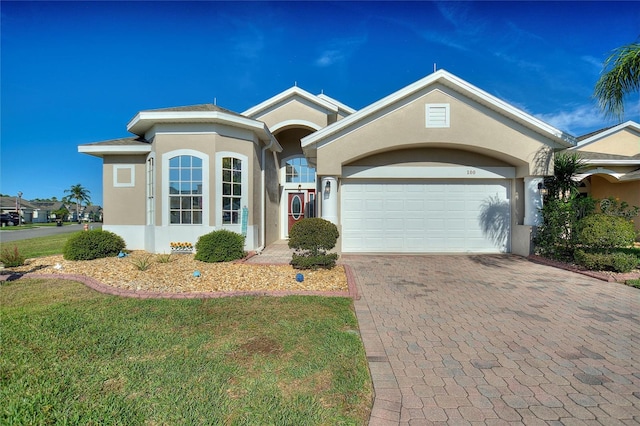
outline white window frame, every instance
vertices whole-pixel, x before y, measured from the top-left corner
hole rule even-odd
[[[209,156],[199,151],[188,149],[179,149],[162,154],[162,223],[166,226],[209,226]],[[197,157],[202,160],[202,215],[202,224],[170,224],[170,217],[169,168],[169,162],[171,158],[185,155]]]
[[[249,207],[249,199],[248,195],[249,189],[249,173],[250,167],[248,157],[240,153],[228,151],[216,152],[215,159],[215,180],[216,190],[215,221],[216,227],[233,231],[233,232],[242,233],[242,208]],[[241,199],[240,223],[236,224],[223,224],[223,201],[222,162],[225,157],[235,158],[241,161],[241,192],[240,201]]]
[[[450,128],[450,104],[446,103],[431,103],[425,105],[425,124],[426,128]],[[442,118],[442,114],[444,111],[444,121]]]
[[[156,190],[155,185],[155,175],[156,171],[155,162],[155,154],[153,153],[148,156],[146,163],[146,178],[147,216],[147,225],[155,225],[155,194]]]
[[[299,184],[300,185],[305,188],[315,188],[317,181],[317,171],[315,171],[314,176],[314,182],[287,182],[286,177],[287,179],[286,167],[288,162],[294,159],[300,158],[307,160],[305,156],[301,154],[297,154],[285,158],[281,160],[280,175],[280,181],[282,182],[283,186],[288,188],[291,187],[297,188]],[[308,159],[307,162],[307,167],[310,168],[308,164]]]

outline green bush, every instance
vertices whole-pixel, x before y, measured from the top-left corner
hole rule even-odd
[[[619,247],[627,247],[633,244],[636,234],[633,223],[629,220],[622,217],[603,214],[593,214],[580,220],[578,227],[578,239],[581,245],[593,250],[609,250]]]
[[[7,248],[3,249],[0,255],[0,262],[6,267],[13,267],[22,266],[25,261],[25,257],[21,254],[15,245],[12,250]]]
[[[292,256],[291,266],[292,265],[297,269],[310,269],[323,268],[330,269],[334,267],[338,258],[338,253],[331,253],[319,255],[301,255],[294,253]]]
[[[295,268],[302,269],[314,269],[319,267],[329,269],[335,266],[338,257],[335,253],[327,255],[327,251],[333,249],[336,245],[339,234],[336,226],[332,223],[326,220],[319,218],[305,218],[294,224],[289,233],[289,248],[297,250],[292,257],[291,263]]]
[[[124,249],[126,245],[123,239],[119,236],[109,231],[99,230],[92,230],[90,231],[81,231],[71,236],[67,241],[63,249],[63,257],[67,260],[89,260],[114,256]]]
[[[578,240],[576,230],[579,220],[595,211],[596,201],[590,197],[579,197],[574,195],[567,199],[562,199],[551,197],[545,200],[541,213],[543,218],[542,223],[537,229],[534,238],[537,253],[547,257],[562,260],[570,260],[574,251],[578,244]]]
[[[629,272],[636,268],[639,263],[639,259],[636,255],[619,252],[610,253],[608,252],[587,252],[581,249],[577,249],[575,252],[574,257],[576,263],[585,267],[590,270],[597,270],[595,271],[605,270],[623,273]]]
[[[226,230],[218,230],[204,235],[199,238],[195,246],[196,250],[195,259],[209,263],[218,262],[231,261],[245,257],[244,246],[245,238],[240,234]]]

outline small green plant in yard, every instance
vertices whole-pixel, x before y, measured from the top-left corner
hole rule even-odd
[[[76,233],[67,241],[63,249],[63,255],[66,260],[89,260],[113,256],[117,255],[121,251],[125,248],[125,242],[121,237],[109,231],[97,230],[85,231]]]
[[[195,246],[196,250],[195,259],[206,262],[225,262],[243,258],[245,256],[244,247],[244,237],[240,234],[226,230],[219,230],[200,236]]]
[[[14,246],[12,249],[8,248],[4,248],[0,253],[0,262],[6,267],[13,267],[22,266],[26,260],[25,256],[20,253],[18,247]]]
[[[364,350],[356,330],[357,324],[351,299],[296,296],[279,298],[251,297],[191,300],[150,299],[142,300],[103,295],[77,283],[63,280],[22,279],[0,285],[0,320],[3,353],[0,359],[0,424],[96,424],[119,425],[169,424],[284,425],[364,425],[368,422],[373,393]]]
[[[632,279],[626,281],[625,284],[632,287],[640,289],[640,279]]]
[[[334,267],[338,257],[337,253],[326,253],[335,247],[339,234],[336,226],[332,223],[321,218],[305,218],[294,224],[289,233],[289,238],[288,247],[297,250],[292,256],[291,264],[296,268],[301,269],[330,268]]]
[[[152,262],[152,255],[148,254],[140,257],[135,257],[131,258],[130,262],[135,266],[137,270],[144,271],[146,271],[151,266]]]
[[[164,253],[162,254],[158,254],[156,257],[156,261],[163,264],[166,263],[170,263],[172,260],[171,254]]]

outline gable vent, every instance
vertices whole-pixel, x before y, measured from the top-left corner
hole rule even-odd
[[[450,104],[426,104],[426,128],[446,128],[450,127]]]

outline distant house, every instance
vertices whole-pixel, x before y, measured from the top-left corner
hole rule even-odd
[[[581,183],[581,191],[588,194],[597,199],[612,197],[625,201],[632,206],[640,206],[640,125],[632,120],[619,125],[594,132],[579,138],[577,146],[570,148],[567,152],[578,152],[588,165],[587,169],[577,177]],[[635,220],[636,229],[640,232],[640,218]]]
[[[336,224],[340,230],[339,250],[344,253],[394,252],[503,253],[530,254],[532,229],[540,222],[542,179],[552,173],[554,153],[575,146],[575,138],[442,69],[358,111],[324,94],[315,95],[295,86],[239,114],[211,104],[139,111],[126,126],[134,136],[78,146],[79,152],[102,158],[104,203],[104,228],[123,236],[129,248],[165,253],[173,241],[197,242],[198,237],[215,229],[226,229],[246,235],[246,250],[257,250],[287,236],[291,226],[304,217],[319,216]]]
[[[18,200],[18,197],[6,196],[8,197],[0,197],[0,208],[2,213],[17,212],[19,213],[22,223],[42,222],[46,222],[46,213],[39,210],[37,206],[34,205],[30,202],[22,198]]]

